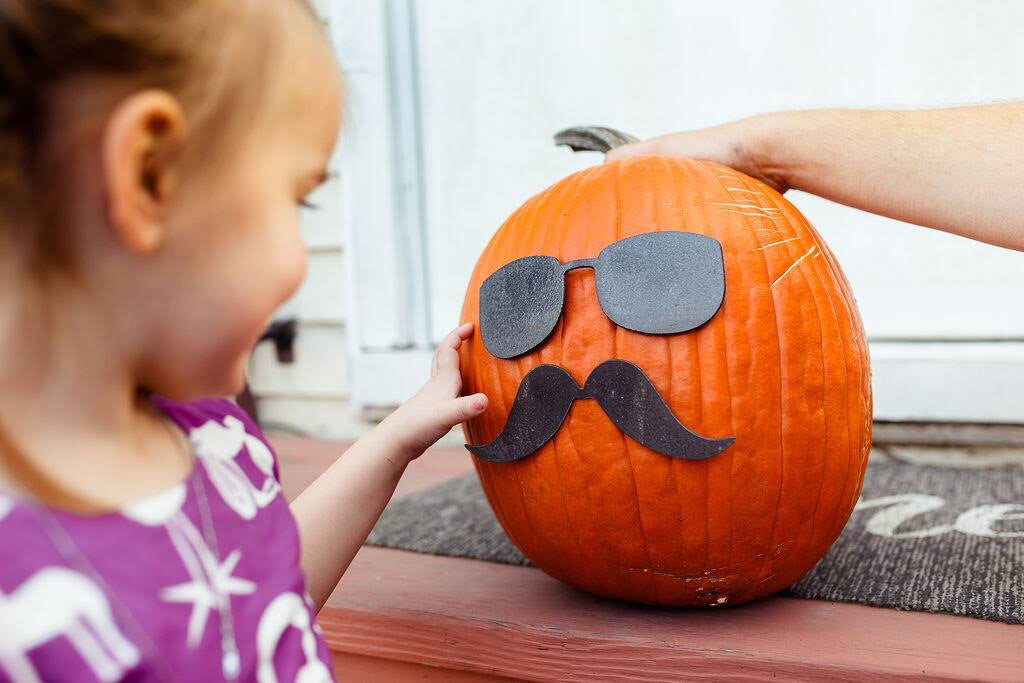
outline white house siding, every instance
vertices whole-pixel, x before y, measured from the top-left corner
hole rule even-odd
[[[321,436],[355,437],[368,427],[350,409],[350,384],[348,376],[348,291],[341,178],[336,175],[309,198],[318,209],[302,211],[302,226],[307,245],[309,258],[306,278],[295,296],[282,307],[276,318],[297,318],[299,324],[295,347],[295,362],[283,365],[277,361],[272,343],[265,343],[258,347],[250,360],[249,379],[265,427],[293,429]],[[334,32],[337,9],[329,2],[317,2],[318,9]],[[338,173],[342,164],[340,149],[332,163],[332,172]]]
[[[343,132],[330,169],[337,174],[309,199],[318,209],[303,212],[303,229],[309,250],[309,269],[302,287],[275,318],[296,318],[299,322],[293,364],[279,364],[270,342],[258,347],[250,360],[249,381],[265,428],[289,429],[324,437],[355,439],[420,386],[428,374],[431,343],[425,320],[427,306],[422,289],[407,274],[424,265],[410,245],[418,224],[411,184],[398,168],[411,168],[397,157],[405,153],[395,141],[415,136],[415,121],[394,115],[395,108],[408,111],[404,93],[396,93],[392,82],[401,76],[389,54],[389,40],[405,44],[409,40],[388,26],[388,17],[412,7],[403,0],[314,0],[334,42],[344,76]],[[376,378],[386,370],[391,383],[381,392]],[[459,442],[457,429],[447,441]],[[353,402],[353,386],[357,389],[360,401]],[[412,234],[399,228],[412,225]]]
[[[301,319],[294,366],[278,366],[268,345],[253,357],[251,379],[265,418],[324,435],[353,436],[367,427],[357,415],[372,406],[378,414],[412,392],[424,376],[431,343],[455,323],[468,274],[488,236],[523,199],[597,158],[553,148],[549,135],[562,126],[590,123],[615,126],[642,135],[708,125],[762,111],[819,106],[930,106],[1020,98],[1024,93],[1019,66],[1024,63],[1024,3],[1007,0],[909,0],[900,3],[781,0],[735,4],[685,0],[516,0],[506,3],[448,0],[322,0],[346,75],[346,118],[338,164],[342,176],[323,189],[324,210],[309,216],[310,274],[300,294],[284,308]],[[822,232],[851,280],[865,322],[873,359],[877,419],[1024,423],[1024,318],[1017,305],[1024,288],[1022,255],[866,214],[797,192],[787,195]],[[402,26],[410,27],[412,40],[403,39]]]

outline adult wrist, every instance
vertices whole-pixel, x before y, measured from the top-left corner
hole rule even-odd
[[[791,147],[792,133],[795,127],[794,119],[799,112],[778,112],[758,115],[736,122],[741,128],[739,136],[739,153],[744,165],[751,169],[756,176],[767,179],[774,187],[785,189],[796,186],[796,177],[794,161],[794,151]]]

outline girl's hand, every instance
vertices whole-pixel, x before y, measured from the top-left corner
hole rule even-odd
[[[472,335],[473,323],[465,323],[454,330],[440,343],[434,355],[430,380],[411,398],[381,423],[398,442],[400,453],[408,460],[414,459],[443,436],[454,426],[481,414],[487,407],[487,397],[482,393],[461,397],[462,379],[460,374],[458,347]]]
[[[790,188],[777,165],[771,161],[768,142],[775,115],[751,117],[711,128],[673,133],[612,149],[606,154],[606,161],[614,161],[631,155],[650,154],[681,157],[713,161],[732,167],[763,182],[781,193]]]

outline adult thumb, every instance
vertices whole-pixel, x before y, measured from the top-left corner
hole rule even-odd
[[[639,142],[622,145],[609,150],[605,155],[604,162],[609,162],[618,160],[630,156],[646,154],[653,154],[657,152],[649,139]]]

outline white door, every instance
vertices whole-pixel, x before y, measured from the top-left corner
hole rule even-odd
[[[352,287],[350,348],[353,401],[359,406],[387,406],[404,399],[426,375],[431,346],[456,323],[468,277],[484,244],[508,214],[533,193],[600,158],[552,147],[551,134],[569,125],[603,124],[642,136],[714,124],[759,112],[808,107],[917,107],[989,101],[1024,97],[1023,3],[1010,1],[915,0],[896,3],[811,2],[780,0],[745,3],[657,0],[519,0],[508,2],[398,0],[390,3],[334,3],[360,9],[352,15],[358,26],[336,32],[350,90],[343,180]],[[873,216],[794,191],[786,196],[804,212],[832,247],[852,284],[869,338],[873,363],[876,419],[1024,422],[1024,317],[1018,304],[1024,291],[1024,255]],[[1024,188],[992,188],[992,192],[1024,192]]]

